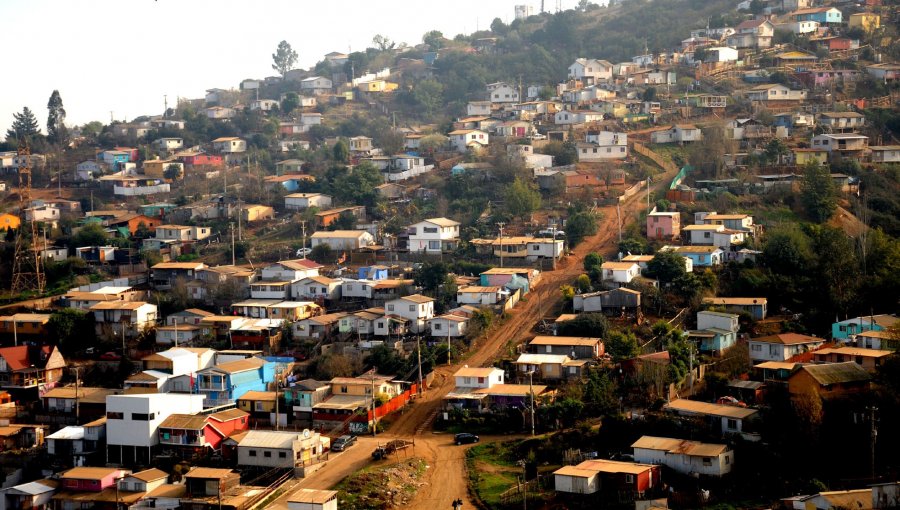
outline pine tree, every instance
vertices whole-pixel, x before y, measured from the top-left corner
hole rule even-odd
[[[24,107],[21,113],[13,113],[14,121],[10,129],[7,130],[6,136],[7,140],[17,140],[25,138],[29,138],[40,133],[40,129],[37,121],[33,113],[28,107]]]
[[[283,40],[279,44],[276,51],[272,56],[274,63],[271,67],[280,73],[283,78],[286,77],[287,72],[292,69],[298,58],[297,52],[293,50],[290,44]]]
[[[48,116],[47,125],[48,138],[51,143],[55,144],[64,145],[68,140],[68,133],[64,123],[66,114],[61,97],[58,90],[54,90],[49,99],[47,107],[49,112]]]

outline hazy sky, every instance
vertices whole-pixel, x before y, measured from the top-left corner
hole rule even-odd
[[[448,37],[487,28],[495,17],[512,22],[515,4],[532,4],[537,11],[541,0],[385,0],[377,3],[354,0],[309,1],[305,0],[239,1],[227,0],[0,0],[0,45],[7,55],[0,104],[0,137],[12,122],[12,114],[27,106],[34,112],[43,129],[47,116],[46,104],[53,89],[59,89],[67,114],[67,124],[80,125],[95,119],[108,124],[111,110],[116,120],[129,120],[141,115],[163,113],[164,93],[173,107],[179,97],[200,98],[207,88],[237,88],[241,80],[276,75],[270,58],[280,40],[287,40],[299,54],[298,67],[309,68],[330,51],[363,50],[377,33],[411,45],[419,43],[424,33],[435,28]],[[564,0],[563,8],[572,8],[577,0]],[[556,0],[545,0],[548,11],[556,6]]]

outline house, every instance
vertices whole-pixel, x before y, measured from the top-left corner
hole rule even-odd
[[[900,77],[900,64],[888,63],[878,63],[865,66],[866,71],[869,75],[882,82],[885,83],[893,81]]]
[[[21,223],[21,219],[17,216],[9,213],[0,213],[0,231],[6,231],[10,229],[18,229]]]
[[[817,123],[832,133],[851,132],[861,128],[865,125],[865,116],[857,112],[828,112],[820,113],[817,118]]]
[[[249,414],[251,421],[255,424],[274,425],[276,421],[276,391],[249,391],[236,400],[237,409]],[[281,408],[279,414],[286,416],[287,408]],[[279,423],[283,421],[279,416],[278,419]]]
[[[807,97],[807,90],[795,90],[781,84],[762,84],[753,87],[747,91],[746,95],[748,100],[765,102],[776,101],[805,101]]]
[[[641,292],[623,287],[610,290],[576,295],[573,297],[573,308],[575,311],[607,313],[611,315],[619,315],[625,312],[631,313],[635,313],[639,310],[641,303]]]
[[[55,387],[63,377],[66,363],[60,352],[56,347],[35,345],[29,341],[28,345],[21,345],[0,348],[0,388],[6,390],[17,400],[25,401],[37,399],[43,394]]]
[[[707,306],[722,307],[729,311],[748,313],[754,320],[761,320],[766,318],[767,312],[767,299],[763,297],[707,297],[702,299],[702,303]]]
[[[887,146],[869,146],[869,150],[871,154],[871,161],[874,163],[900,163],[900,145],[891,145]],[[0,216],[0,223],[2,223],[2,216]],[[4,230],[1,224],[0,226],[0,230]]]
[[[744,242],[746,233],[742,231],[735,231],[727,229],[722,225],[707,225],[689,225],[683,228],[684,232],[688,234],[688,240],[691,245],[700,246],[713,246],[728,250],[733,246]]]
[[[284,204],[287,210],[301,211],[311,207],[315,207],[321,209],[331,207],[332,203],[332,197],[321,193],[293,193],[285,196]]]
[[[313,76],[300,80],[300,87],[301,91],[306,91],[316,95],[324,94],[332,90],[333,86],[332,80],[319,76]]]
[[[159,443],[158,428],[171,414],[196,414],[202,410],[203,397],[201,395],[168,393],[164,394],[148,393],[149,394],[107,395],[106,402],[107,463],[123,465],[149,465],[155,454],[156,447]]]
[[[460,223],[446,218],[430,218],[409,226],[408,230],[409,238],[409,251],[414,252],[439,253],[455,250],[458,241]]]
[[[855,342],[852,343],[857,347],[866,349],[887,350],[896,351],[900,350],[900,338],[888,331],[865,331],[855,335]]]
[[[289,375],[287,379],[288,387],[283,389],[283,393],[286,405],[293,411],[295,423],[302,427],[312,427],[312,409],[314,405],[325,400],[330,395],[331,387],[329,383],[317,381],[313,379],[295,380],[294,375]]]
[[[573,125],[597,122],[604,120],[604,113],[602,112],[590,110],[560,110],[554,114],[554,123],[558,125]]]
[[[753,220],[752,216],[745,214],[721,214],[714,212],[697,212],[695,215],[695,223],[707,225],[722,225],[728,230],[742,231],[752,233],[754,230]]]
[[[540,354],[522,353],[513,363],[517,368],[519,375],[524,377],[532,373],[540,380],[548,381],[551,380],[563,380],[569,378],[577,378],[583,375],[585,367],[590,364],[590,360],[573,360],[568,355],[548,354]]]
[[[4,489],[0,489],[0,507],[10,509],[24,509],[45,510],[50,508],[52,503],[52,497],[57,491],[60,484],[59,480],[49,479],[41,479],[35,481],[14,485]]]
[[[647,237],[651,240],[667,240],[679,238],[681,229],[680,222],[680,213],[667,211],[657,211],[655,206],[647,216]]]
[[[724,260],[724,254],[723,250],[714,246],[666,246],[659,251],[673,251],[678,254],[690,259],[693,267],[715,267],[721,265]]]
[[[577,58],[574,63],[568,67],[568,76],[570,79],[583,80],[593,83],[600,80],[608,80],[612,78],[613,66],[610,62],[603,60],[581,58]]]
[[[180,161],[187,167],[219,167],[224,165],[224,158],[220,155],[208,154],[197,151],[182,151],[175,154],[176,159]]]
[[[788,390],[793,400],[810,395],[817,395],[825,400],[850,397],[868,392],[872,379],[872,375],[856,362],[848,361],[847,362],[822,364],[802,365],[788,377]]]
[[[880,14],[869,12],[851,13],[848,19],[848,28],[860,28],[865,31],[869,32],[880,27]]]
[[[432,337],[437,338],[459,338],[464,336],[466,332],[468,323],[470,319],[464,316],[449,313],[443,315],[437,316],[427,322]]]
[[[621,286],[630,283],[636,276],[640,275],[640,268],[637,263],[631,262],[604,262],[601,266],[603,281],[612,282]]]
[[[88,311],[93,312],[97,334],[102,337],[109,337],[113,336],[117,338],[124,336],[131,338],[135,338],[145,331],[155,326],[157,317],[157,305],[140,301],[102,301],[90,307]]]
[[[262,280],[277,281],[285,281],[292,282],[301,280],[301,279],[319,275],[319,270],[322,266],[314,261],[307,259],[295,259],[291,260],[283,260],[266,266],[262,269],[261,276]]]
[[[449,142],[451,147],[455,150],[464,153],[471,149],[478,151],[489,144],[489,134],[483,131],[476,129],[458,129],[448,133]]]
[[[811,144],[812,148],[818,148],[826,150],[832,155],[838,154],[850,156],[868,149],[868,137],[853,133],[825,133],[813,137]]]
[[[751,363],[770,361],[784,362],[799,354],[816,350],[824,344],[824,339],[795,333],[783,333],[773,335],[749,339],[749,352]]]
[[[338,492],[333,490],[322,490],[302,488],[296,491],[288,498],[287,505],[288,510],[338,510]]]
[[[868,331],[885,331],[900,323],[900,318],[894,315],[884,314],[859,317],[833,323],[831,334],[833,339],[843,341],[850,340],[860,333]]]
[[[467,104],[466,116],[490,116],[492,112],[492,101],[469,101]]]
[[[119,490],[118,482],[131,474],[131,470],[126,470],[108,467],[75,467],[60,474],[58,480],[59,486],[51,501],[49,508],[67,509],[82,508],[105,508],[112,502],[128,506],[136,504],[145,493]]]
[[[792,148],[791,150],[793,154],[795,164],[802,167],[808,164],[813,163],[821,166],[827,164],[829,151],[821,148],[816,149],[808,148]]]
[[[258,204],[241,204],[238,208],[238,213],[243,221],[249,223],[260,221],[273,219],[275,215],[274,209],[272,207]]]
[[[154,235],[157,240],[166,241],[195,242],[208,238],[212,233],[212,228],[205,226],[190,226],[165,224],[163,225],[157,225],[154,230]]]
[[[52,415],[66,414],[74,417],[77,403],[79,418],[83,420],[105,417],[105,404],[107,395],[117,394],[121,390],[79,386],[76,396],[75,386],[58,386],[46,392],[40,397],[43,403],[43,410]]]
[[[454,373],[455,385],[455,391],[463,390],[468,391],[485,388],[489,388],[495,385],[504,384],[504,380],[505,374],[503,370],[495,367],[479,368],[465,366]]]
[[[520,101],[519,92],[515,87],[503,82],[497,82],[486,85],[489,96],[490,103],[516,103]]]
[[[739,57],[739,53],[737,49],[726,46],[717,46],[719,47],[704,48],[704,53],[703,62],[712,62],[716,63],[721,62],[736,62]]]
[[[421,333],[427,326],[427,321],[434,317],[434,299],[418,294],[413,294],[385,302],[385,310],[388,315],[395,315],[410,320],[411,324],[410,328],[413,333]]]
[[[546,336],[536,336],[527,345],[529,352],[536,354],[543,354],[564,355],[568,356],[572,359],[596,359],[600,357],[604,354],[604,347],[602,339],[598,338],[582,337]]]
[[[177,347],[179,345],[186,346],[193,345],[194,341],[201,339],[202,328],[198,325],[182,324],[175,324],[170,326],[157,326],[155,330],[157,345],[173,345]]]
[[[647,464],[607,460],[586,460],[574,466],[565,466],[553,472],[554,478],[554,487],[557,492],[576,494],[589,494],[604,493],[612,497],[620,498],[625,497],[629,499],[641,497],[652,489],[661,487],[661,473],[660,466]]]
[[[256,430],[249,431],[238,443],[238,466],[253,466],[269,468],[291,468],[315,463],[330,445],[330,441],[328,437],[307,429],[302,432],[287,432]]]
[[[813,353],[814,359],[816,363],[840,363],[848,361],[853,361],[869,372],[873,372],[894,352],[889,350],[879,350],[870,348],[848,347],[840,347],[836,348],[827,348],[818,350]]]
[[[233,154],[246,152],[247,148],[247,144],[245,140],[237,137],[223,137],[212,140],[214,150],[224,154]]]
[[[663,409],[671,413],[682,416],[702,418],[710,422],[714,431],[723,435],[735,433],[739,434],[747,432],[749,422],[758,418],[758,410],[697,401],[681,398],[664,405]]]
[[[478,286],[469,286],[457,290],[457,296],[456,300],[458,305],[462,305],[469,304],[478,306],[483,305],[495,305],[501,303],[504,299],[504,294],[500,286],[490,286],[486,287]]]
[[[51,314],[21,313],[17,313],[9,316],[0,316],[0,336],[12,338],[15,345],[18,345],[18,340],[42,340],[51,334],[48,325],[51,318]]]
[[[643,436],[632,444],[634,460],[639,463],[666,466],[678,473],[690,476],[707,476],[720,477],[731,472],[734,462],[734,453],[727,445],[705,443],[694,441],[662,437]]]
[[[250,111],[270,111],[279,107],[279,103],[277,100],[269,99],[255,99],[250,102]]]
[[[321,231],[314,233],[311,237],[311,248],[321,245],[326,245],[333,250],[356,250],[374,244],[374,237],[369,232],[360,230],[337,230],[333,231]]]
[[[184,475],[184,490],[182,501],[203,502],[201,508],[211,508],[227,494],[239,486],[241,477],[240,473],[227,469],[221,469],[201,467],[194,467]],[[231,507],[237,509],[237,506]]]
[[[670,143],[681,143],[679,144],[702,140],[702,134],[699,128],[691,124],[677,124],[667,129],[659,131],[655,131],[651,133],[651,143],[661,144]]]
[[[324,276],[310,276],[302,279],[291,284],[291,295],[296,298],[321,302],[324,300],[334,301],[341,298],[341,280],[329,278]]]
[[[369,372],[358,377],[338,377],[331,380],[332,395],[327,399],[313,406],[314,428],[336,431],[348,431],[353,434],[369,431],[377,419],[386,415],[408,402],[416,386],[397,379],[393,376]],[[373,408],[373,395],[382,395],[387,399],[387,403]]]
[[[249,391],[265,391],[268,384],[274,380],[275,372],[274,363],[266,361],[260,358],[252,357],[249,358],[226,362],[198,371],[195,386],[195,390],[204,397],[203,407],[212,407],[232,403]]]
[[[364,136],[349,137],[349,151],[352,153],[367,153],[373,150],[374,147],[372,138]]]
[[[728,46],[739,49],[750,48],[767,48],[771,47],[774,34],[774,26],[770,20],[764,18],[743,21],[735,27],[735,33],[729,36],[726,40]]]
[[[366,213],[365,206],[348,206],[319,211],[315,213],[315,223],[318,228],[323,228],[328,227],[338,220],[343,216],[348,215],[352,216],[356,221],[364,221],[366,218]]]
[[[841,11],[833,7],[813,7],[811,8],[799,9],[790,13],[790,16],[797,21],[816,21],[822,25],[831,24],[841,24],[843,16]]]
[[[340,320],[348,314],[341,312],[333,313],[312,317],[299,321],[294,322],[291,326],[295,338],[313,338],[320,339],[328,337],[334,332],[338,331]]]
[[[700,352],[720,352],[733,346],[736,341],[736,335],[739,329],[739,315],[728,313],[709,311],[699,311],[696,316],[697,322],[697,329],[701,331],[710,330],[717,334],[715,345],[710,345],[707,341],[701,342]],[[720,338],[719,333],[723,333]]]

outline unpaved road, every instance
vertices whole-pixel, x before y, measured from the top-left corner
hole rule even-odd
[[[597,234],[587,239],[575,249],[573,254],[559,264],[557,269],[544,272],[541,279],[525,301],[509,312],[510,316],[484,340],[472,346],[469,357],[456,364],[436,367],[433,385],[393,422],[388,433],[379,436],[381,441],[397,438],[415,438],[415,446],[412,455],[424,458],[429,466],[425,476],[425,483],[404,510],[432,510],[450,507],[453,500],[462,498],[465,508],[475,508],[468,496],[465,463],[465,446],[455,447],[449,434],[432,434],[429,429],[440,408],[443,397],[454,388],[453,375],[463,364],[470,366],[488,366],[503,353],[505,345],[521,343],[530,335],[532,328],[561,302],[560,286],[571,283],[583,270],[581,262],[588,253],[594,251],[607,255],[613,253],[617,244],[617,217],[615,205],[598,209],[602,215]],[[328,465],[299,482],[270,508],[286,508],[287,495],[295,488],[331,488],[347,476],[371,463],[370,455],[378,440],[370,437],[361,437],[357,445],[328,461]],[[637,218],[639,212],[646,207],[646,190],[629,198],[621,207],[623,226]],[[664,174],[655,178],[657,190],[665,186],[674,175]],[[501,436],[491,438],[483,437],[482,441],[510,439]],[[394,462],[390,459],[382,462]]]

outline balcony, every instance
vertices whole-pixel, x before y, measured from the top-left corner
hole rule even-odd
[[[216,382],[200,379],[198,385],[199,390],[204,391],[226,391],[227,388],[224,381],[220,382]]]

